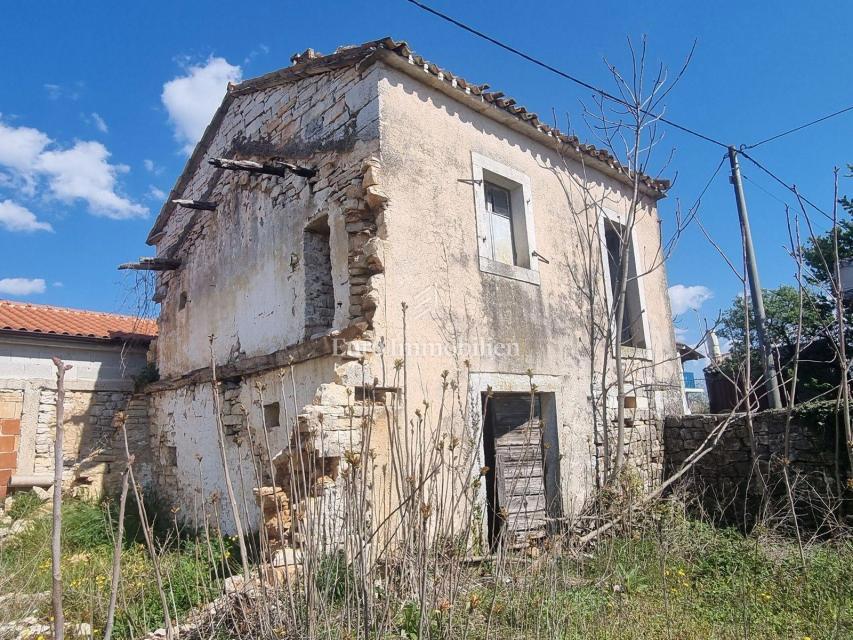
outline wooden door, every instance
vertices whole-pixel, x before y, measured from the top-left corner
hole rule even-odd
[[[497,525],[494,532],[508,537],[507,542],[512,545],[525,543],[531,538],[540,538],[546,534],[547,516],[543,447],[543,432],[540,397],[528,394],[496,395],[491,398],[490,423],[494,457],[494,487],[492,508]]]

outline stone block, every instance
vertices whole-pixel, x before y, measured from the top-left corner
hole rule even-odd
[[[314,399],[314,403],[319,405],[344,406],[352,404],[353,400],[353,395],[351,389],[343,385],[331,383],[321,384],[316,393]]]

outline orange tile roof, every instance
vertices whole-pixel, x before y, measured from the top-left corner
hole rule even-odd
[[[119,340],[126,339],[149,340],[157,336],[156,321],[137,317],[43,305],[0,300],[0,331],[17,333],[62,336],[103,340]]]

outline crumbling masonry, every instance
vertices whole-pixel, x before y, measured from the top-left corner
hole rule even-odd
[[[544,505],[535,522],[558,522],[579,509],[594,482],[595,459],[602,445],[593,436],[589,362],[579,348],[589,319],[572,287],[572,268],[581,251],[566,219],[580,205],[568,200],[561,176],[591,174],[613,217],[623,215],[630,195],[623,168],[612,157],[550,127],[500,93],[468,82],[414,55],[405,44],[385,39],[320,57],[309,49],[286,68],[230,88],[149,234],[160,270],[155,297],[161,305],[157,358],[160,380],[150,385],[152,449],[164,471],[157,476],[158,492],[192,523],[215,512],[226,529],[231,529],[212,396],[220,393],[226,456],[239,503],[259,506],[249,517],[280,547],[295,547],[319,540],[341,543],[340,519],[356,508],[359,518],[377,517],[375,503],[350,504],[345,492],[356,468],[387,469],[391,433],[416,415],[430,417],[428,407],[450,387],[468,419],[449,438],[461,438],[482,458],[484,424],[507,417],[484,415],[486,392],[529,398],[534,382],[548,461],[534,464],[551,506],[544,507],[545,494],[512,499]],[[664,413],[680,411],[680,384],[663,270],[640,266],[643,344],[628,356],[643,364],[630,427],[629,454],[653,483],[660,472],[659,429]],[[493,182],[513,207],[513,252],[491,252],[484,193],[485,182]],[[667,184],[643,177],[635,256],[641,261],[660,244],[656,204]],[[402,359],[412,347],[424,355],[407,368],[408,399],[398,387]],[[277,176],[226,160],[288,165]],[[213,203],[214,207],[190,208],[172,200]],[[519,255],[513,264],[493,257]],[[490,502],[483,487],[478,500]]]

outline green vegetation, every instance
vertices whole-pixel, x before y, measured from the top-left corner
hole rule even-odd
[[[393,575],[393,553],[388,560],[386,578],[376,578],[372,609],[390,615],[384,633],[367,637],[426,638],[620,638],[724,639],[747,638],[853,638],[853,544],[848,537],[806,546],[805,570],[794,543],[771,535],[757,526],[749,536],[682,517],[663,503],[655,512],[584,552],[557,544],[544,549],[530,549],[478,564],[462,565],[456,552],[452,563],[459,575],[458,587],[422,607],[413,594],[391,588],[387,578]],[[71,622],[88,622],[101,633],[108,603],[115,506],[71,500],[65,506],[63,532],[64,611]],[[231,539],[182,536],[167,527],[157,534],[169,600],[181,620],[190,609],[221,594],[223,572],[236,572]],[[162,626],[162,615],[152,567],[139,535],[139,523],[130,517],[123,552],[116,637],[129,638]],[[360,604],[355,592],[356,577],[343,554],[332,554],[319,561],[314,629],[318,638],[361,638],[357,612]],[[31,529],[0,547],[0,591],[32,594],[47,591],[50,585],[49,516],[38,514]],[[267,628],[267,633],[253,631],[250,619],[245,637],[305,638],[305,629]],[[48,619],[49,601],[41,600],[37,616]],[[23,615],[9,608],[1,614],[6,621]],[[443,573],[429,569],[427,577],[438,580]],[[229,638],[227,629],[205,630]],[[431,567],[447,566],[447,557]]]
[[[801,355],[797,401],[803,402],[829,393],[838,386],[841,375],[834,343],[838,340],[839,326],[833,293],[836,236],[831,230],[811,237],[808,226],[801,221],[803,272],[803,289],[802,322],[799,340]],[[769,341],[778,349],[786,379],[790,377],[793,365],[792,360],[796,351],[800,321],[800,292],[798,286],[782,285],[777,288],[763,290],[767,321],[766,328]],[[718,333],[731,341],[731,358],[723,367],[731,376],[743,365],[746,354],[746,338],[743,297],[736,297],[722,315]],[[845,197],[839,200],[840,208],[837,229],[838,254],[841,260],[853,258],[853,201]],[[752,373],[756,380],[762,371],[754,316],[749,308],[749,339]],[[845,335],[848,345],[853,339],[853,303],[847,302],[844,308]]]
[[[801,568],[795,546],[786,542],[746,538],[735,530],[717,530],[703,523],[690,522],[678,530],[663,532],[661,538],[619,538],[605,542],[589,560],[568,567],[587,584],[549,591],[532,588],[508,590],[495,601],[500,624],[533,628],[547,624],[558,638],[813,638],[850,637],[853,632],[853,595],[849,587],[853,582],[853,547],[848,543],[815,547],[808,554],[806,571]]]
[[[105,502],[100,504],[68,499],[63,506],[62,561],[64,610],[69,623],[87,622],[102,633],[109,599],[113,552],[113,533],[116,523],[117,505]],[[157,532],[161,566],[173,612],[181,616],[195,606],[220,595],[223,570],[230,561],[232,541],[226,538],[193,538],[165,528]],[[129,516],[126,522],[126,534],[123,546],[121,579],[116,620],[115,638],[134,637],[163,625],[163,616],[152,565],[144,544],[139,519]],[[24,532],[0,544],[0,593],[36,594],[49,591],[51,579],[50,542],[51,516],[39,513]],[[46,620],[49,615],[50,601],[45,597],[33,599],[35,606],[23,599],[0,611],[0,622],[19,619],[36,607],[36,617]],[[126,511],[136,514],[136,506],[131,503]]]
[[[34,514],[38,508],[42,505],[42,501],[34,491],[28,491],[16,495],[10,509],[8,509],[7,514],[14,521],[27,518]]]

